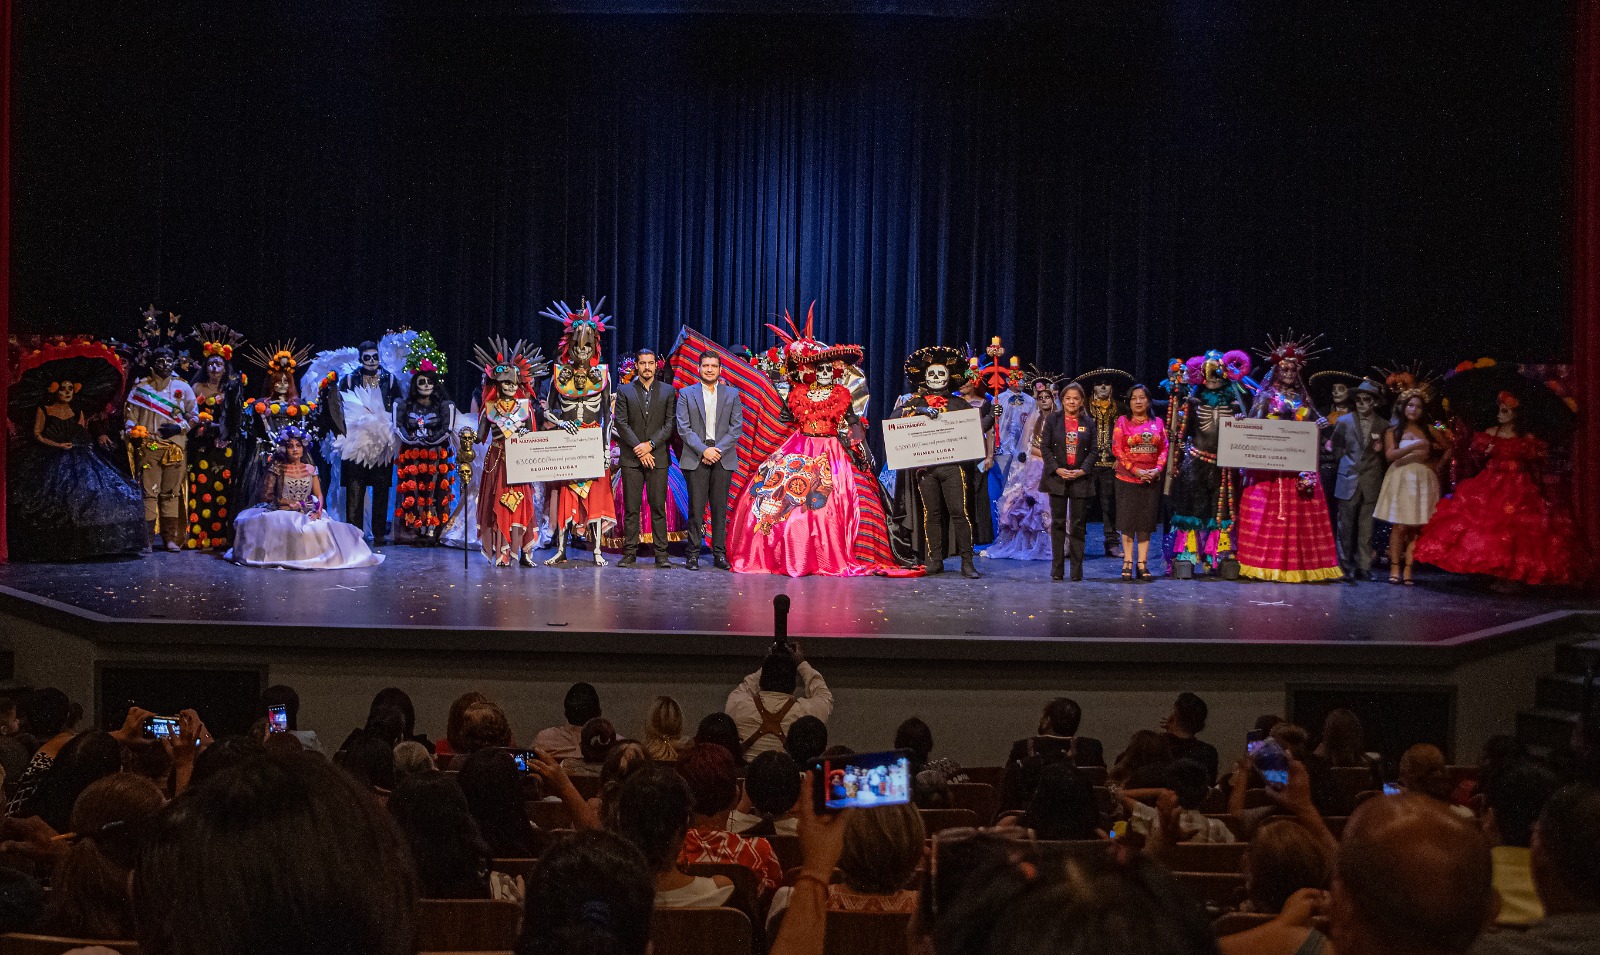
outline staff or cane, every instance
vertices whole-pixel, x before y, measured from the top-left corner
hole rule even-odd
[[[464,426],[459,430],[460,446],[458,457],[458,469],[461,485],[459,496],[463,533],[464,571],[470,571],[470,555],[473,515],[469,511],[467,503],[475,456],[474,443],[477,437],[475,430],[470,426]]]

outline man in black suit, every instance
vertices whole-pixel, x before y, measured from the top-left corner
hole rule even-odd
[[[1082,715],[1080,706],[1071,698],[1061,697],[1052,700],[1044,707],[1035,736],[1015,741],[1008,755],[1001,786],[1002,809],[1023,807],[1035,786],[1044,765],[1054,762],[1068,762],[1079,767],[1106,766],[1101,740],[1077,735]]]
[[[635,565],[640,536],[642,492],[647,490],[652,523],[652,543],[657,567],[671,567],[667,546],[666,499],[670,458],[668,447],[675,419],[676,392],[671,386],[657,379],[658,358],[651,349],[642,349],[635,355],[634,379],[619,389],[616,396],[614,419],[620,446],[624,499],[624,547],[619,566],[630,567]]]
[[[1095,430],[1083,411],[1085,400],[1083,387],[1076,382],[1069,382],[1062,388],[1060,396],[1062,411],[1052,416],[1047,423],[1041,447],[1044,469],[1039,487],[1050,496],[1052,516],[1051,531],[1052,554],[1051,579],[1062,581],[1067,540],[1070,536],[1071,581],[1081,581],[1089,501],[1096,493],[1096,484],[1092,469],[1096,449]],[[1066,532],[1069,513],[1071,522],[1070,535]]]

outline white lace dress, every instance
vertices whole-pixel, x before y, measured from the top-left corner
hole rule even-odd
[[[267,502],[241,512],[236,520],[234,546],[225,557],[234,562],[251,566],[281,567],[298,570],[332,570],[373,566],[383,562],[383,555],[373,553],[364,540],[362,531],[353,525],[331,519],[324,510],[311,513],[277,507],[275,502]],[[314,471],[304,476],[283,475],[280,498],[303,502],[313,501]]]

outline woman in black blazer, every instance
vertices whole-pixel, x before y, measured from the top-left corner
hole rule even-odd
[[[1096,486],[1092,471],[1095,448],[1095,428],[1084,413],[1085,392],[1077,382],[1068,382],[1060,391],[1061,412],[1052,416],[1046,425],[1041,447],[1044,469],[1039,488],[1049,494],[1052,514],[1051,535],[1052,554],[1051,579],[1058,581],[1063,579],[1065,549],[1071,553],[1071,581],[1081,581],[1085,544],[1088,508],[1087,499],[1096,495]],[[1065,547],[1068,538],[1067,525],[1069,514],[1071,519],[1070,548]]]

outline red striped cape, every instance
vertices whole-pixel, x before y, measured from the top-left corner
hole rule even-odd
[[[667,358],[674,388],[683,388],[698,381],[698,367],[701,356],[709,350],[722,359],[723,377],[741,391],[745,430],[739,443],[740,466],[730,483],[730,499],[737,499],[757,469],[792,433],[793,427],[779,423],[784,401],[772,383],[758,367],[685,325]],[[896,566],[888,543],[887,517],[883,508],[876,476],[857,468],[853,469],[860,508],[860,524],[854,555],[858,561],[890,567]]]

